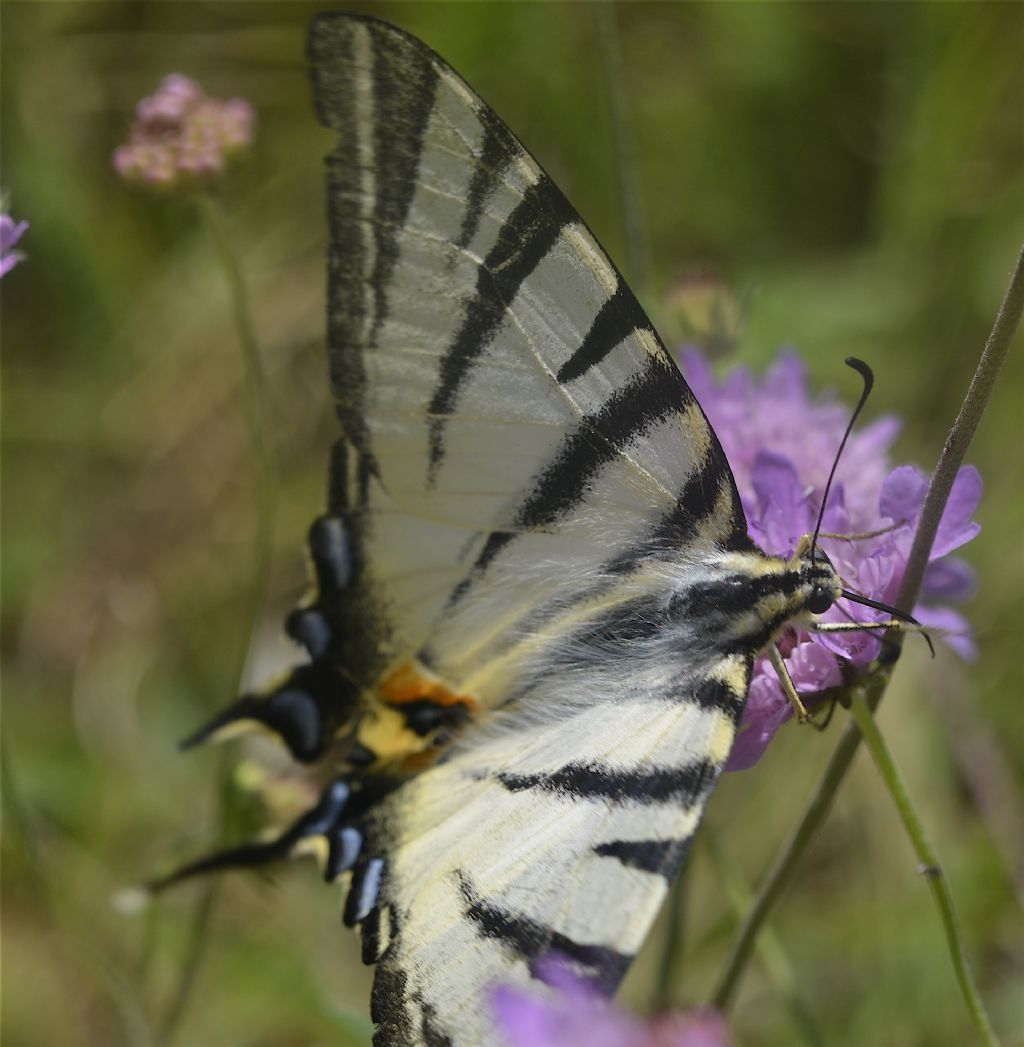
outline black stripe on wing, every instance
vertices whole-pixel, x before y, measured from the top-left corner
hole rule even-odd
[[[644,369],[609,397],[599,411],[581,419],[579,425],[564,441],[517,512],[516,526],[523,529],[533,529],[549,525],[578,506],[602,467],[622,453],[630,443],[668,416],[681,410],[693,397],[672,365],[652,356]]]
[[[682,862],[689,844],[689,840],[659,839],[644,839],[640,840],[619,840],[602,843],[593,848],[595,854],[616,859],[626,867],[663,876],[666,880],[671,881]]]
[[[592,368],[600,364],[614,348],[640,328],[655,334],[654,330],[628,287],[620,277],[615,291],[603,304],[581,344],[559,370],[556,377],[563,384],[580,378]]]
[[[328,279],[327,335],[330,377],[344,431],[355,446],[368,454],[369,440],[361,409],[366,394],[366,376],[360,349],[368,305],[363,287],[368,249],[360,188],[359,136],[366,131],[358,123],[353,102],[355,76],[353,26],[345,20],[324,16],[313,20],[308,45],[317,111],[322,124],[338,132],[335,145],[327,157]]]
[[[339,134],[327,161],[329,244],[328,287],[328,345],[331,380],[345,433],[362,454],[370,455],[369,437],[363,414],[366,392],[366,375],[362,359],[388,314],[388,291],[398,254],[398,241],[415,193],[424,135],[434,106],[439,74],[430,50],[398,29],[376,20],[344,15],[321,15],[314,20],[308,40],[318,114],[322,123]],[[372,96],[373,124],[361,118],[368,88]],[[367,261],[374,260],[367,285]]]
[[[600,800],[615,804],[651,805],[671,802],[690,804],[714,783],[720,768],[707,760],[701,759],[679,767],[631,769],[614,768],[600,763],[567,763],[555,771],[520,774],[512,772],[499,773],[495,777],[509,792],[540,790],[572,799]]]
[[[683,547],[696,536],[701,527],[716,508],[718,497],[724,492],[729,500],[729,529],[719,539],[724,550],[749,553],[757,548],[749,536],[742,503],[726,459],[714,432],[708,424],[713,447],[703,466],[688,477],[671,508],[660,518],[652,530],[631,550],[609,563],[606,568],[610,574],[628,574],[650,558],[669,550]]]
[[[584,968],[597,987],[609,995],[615,991],[633,957],[609,947],[592,943],[579,942],[530,917],[502,906],[479,895],[463,871],[457,869],[456,874],[461,892],[466,904],[466,915],[482,936],[502,943],[520,957],[529,961],[537,960],[551,953],[558,953],[574,961]]]
[[[729,499],[729,530],[718,538],[725,550],[750,552],[756,548],[748,533],[742,503],[724,455],[709,424],[714,447],[703,466],[688,477],[672,506],[634,547],[607,564],[606,568],[609,574],[628,574],[648,560],[670,550],[683,547],[692,539],[716,508],[718,499],[723,491]]]
[[[455,603],[464,595],[474,578],[481,576],[493,559],[521,533],[544,528],[572,512],[581,502],[602,468],[619,455],[634,440],[669,415],[679,410],[692,396],[674,367],[652,356],[645,369],[610,397],[599,411],[581,419],[576,429],[567,436],[516,511],[513,529],[491,532],[470,573],[451,594],[450,603]]]
[[[706,679],[697,686],[696,690],[686,697],[692,697],[704,711],[716,710],[725,713],[738,727],[746,702],[746,685],[740,694],[724,681],[713,679]],[[747,671],[747,679],[749,679],[750,667]]]
[[[372,35],[374,53],[373,84],[376,115],[374,126],[374,233],[376,244],[375,264],[371,281],[375,299],[374,340],[388,313],[388,295],[392,272],[399,253],[398,242],[417,188],[417,174],[423,150],[423,139],[434,106],[439,76],[430,56],[403,35],[375,31]]]
[[[483,138],[480,153],[471,178],[466,201],[466,209],[456,244],[462,248],[467,247],[475,236],[487,202],[496,187],[500,184],[504,172],[514,159],[522,155],[523,151],[506,125],[485,104],[477,107],[477,115],[483,128]]]
[[[500,230],[497,240],[479,268],[475,296],[468,301],[460,328],[441,360],[439,380],[430,404],[430,449],[428,482],[434,482],[445,452],[444,431],[447,418],[455,409],[459,395],[476,361],[489,346],[519,289],[556,243],[563,227],[576,219],[576,215],[561,193],[545,175],[529,187]]]

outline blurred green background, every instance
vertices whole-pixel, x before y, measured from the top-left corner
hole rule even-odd
[[[219,882],[199,963],[188,959],[202,886],[184,886],[144,912],[124,912],[122,890],[215,843],[223,759],[215,750],[179,756],[173,744],[234,695],[252,613],[255,471],[246,424],[240,357],[223,276],[193,202],[129,191],[111,173],[110,152],[126,136],[134,104],[172,70],[196,77],[211,95],[248,97],[259,114],[256,145],[221,193],[245,270],[270,383],[271,438],[282,467],[271,585],[247,679],[288,663],[278,623],[304,590],[304,531],[319,509],[332,422],[324,373],[322,156],[328,139],[313,117],[303,56],[305,24],[321,3],[21,3],[5,0],[2,13],[3,181],[14,216],[31,221],[23,262],[3,280],[3,650],[4,667],[3,1034],[8,1044],[239,1044],[269,1046],[365,1042],[369,974],[339,916],[339,899],[304,863],[265,878],[234,874]],[[614,9],[628,126],[652,264],[646,279],[629,261],[613,172],[629,152],[610,135],[607,84],[595,13],[588,4],[380,4],[371,9],[422,36],[479,89],[559,182],[671,332],[670,292],[680,278],[711,274],[748,303],[737,360],[760,367],[785,343],[801,349],[819,386],[849,384],[840,361],[851,352],[874,363],[879,384],[868,413],[897,412],[906,422],[894,459],[932,466],[973,369],[1024,234],[1024,4],[624,4]],[[982,582],[969,611],[982,653],[974,666],[911,644],[880,717],[940,851],[959,904],[981,988],[1007,1043],[1024,1043],[1024,722],[1020,662],[1024,580],[1021,416],[1024,370],[1019,351],[1011,359],[969,457],[985,477],[981,536],[966,550]],[[959,1045],[974,1042],[928,891],[873,768],[864,755],[773,921],[821,1044]],[[786,730],[758,767],[721,784],[707,819],[728,856],[753,883],[794,823],[839,734]],[[706,849],[697,845],[688,882],[685,937],[671,996],[680,1007],[704,1001],[736,922]],[[754,962],[732,1017],[737,1044],[803,1043],[777,987]],[[649,1007],[664,925],[626,983],[627,1001]],[[183,969],[195,972],[187,1008],[176,1009]]]

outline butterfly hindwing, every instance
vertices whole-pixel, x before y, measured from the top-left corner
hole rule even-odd
[[[633,694],[591,692],[596,700],[567,714],[542,684],[522,701],[552,718],[524,727],[520,710],[510,710],[507,729],[499,722],[396,792],[377,812],[383,840],[391,842],[381,901],[394,937],[379,957],[373,1016],[380,1026],[378,1044],[429,1044],[433,1031],[453,1043],[485,1044],[497,1041],[489,1009],[489,993],[498,983],[529,985],[539,959],[556,952],[610,995],[642,943],[686,851],[706,799],[728,754],[749,676],[749,661],[739,659],[681,676],[665,664],[663,689],[653,689],[647,679]],[[581,686],[604,687],[598,675]]]

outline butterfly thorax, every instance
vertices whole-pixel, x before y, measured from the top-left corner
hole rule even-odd
[[[721,654],[738,653],[756,655],[776,639],[786,626],[809,621],[813,616],[826,610],[841,593],[840,580],[826,555],[819,549],[808,552],[798,551],[791,559],[768,555],[756,548],[749,552],[729,553],[716,563],[709,577],[686,587],[672,598],[676,613],[702,623],[710,649]]]

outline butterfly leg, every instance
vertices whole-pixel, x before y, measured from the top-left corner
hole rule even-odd
[[[809,721],[810,716],[797,691],[781,653],[776,644],[772,643],[767,648],[768,655],[773,667],[776,671],[780,684],[793,709],[798,722],[805,723]]]
[[[934,646],[928,633],[923,626],[915,622],[910,622],[900,619],[890,619],[879,622],[814,622],[808,627],[813,631],[819,633],[833,633],[863,631],[883,631],[892,630],[900,632],[917,633],[924,637],[934,658],[935,653]]]
[[[829,539],[841,541],[859,541],[882,536],[907,524],[907,520],[900,520],[888,525],[871,531],[850,533],[819,532],[818,539]],[[809,546],[811,535],[804,536]]]

